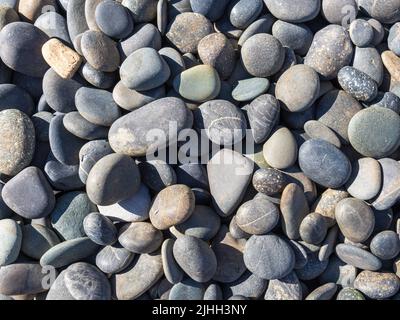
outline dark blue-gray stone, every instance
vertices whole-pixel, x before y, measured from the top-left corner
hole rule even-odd
[[[42,77],[33,77],[16,71],[13,73],[13,77],[12,81],[15,85],[24,90],[32,97],[35,102],[38,101],[43,93],[42,84]]]
[[[198,13],[203,15],[209,19],[214,22],[215,21],[222,17],[228,4],[229,4],[230,0],[190,0],[190,5],[192,9],[193,12]]]
[[[361,19],[356,19],[350,24],[349,31],[350,37],[353,43],[358,47],[364,47],[369,45],[372,41],[374,37],[374,34],[372,26],[368,23],[368,21]]]
[[[300,1],[296,0],[264,0],[264,2],[271,13],[277,18],[285,21],[298,23],[308,21],[314,19],[318,14],[320,10],[321,5],[321,1],[311,0],[304,0]]]
[[[33,114],[34,110],[34,103],[30,95],[24,90],[13,84],[6,83],[4,84],[0,84],[0,111],[8,109],[17,109],[23,112],[29,116]]]
[[[115,72],[105,72],[98,70],[94,68],[88,63],[84,63],[79,70],[80,73],[84,79],[94,86],[100,89],[109,89],[113,87],[116,82],[117,78],[117,73]]]
[[[379,258],[385,260],[389,260],[396,257],[400,251],[400,236],[395,232],[390,230],[386,230],[381,232],[374,236],[370,244],[370,249],[373,254]]]
[[[49,128],[52,117],[53,119],[53,114],[49,112],[45,111],[40,111],[42,112],[35,113],[31,118],[33,124],[35,128],[36,137],[38,141],[44,142],[48,142],[49,140]]]
[[[169,300],[203,300],[205,289],[203,284],[195,281],[189,278],[187,278],[173,286],[169,294]]]
[[[83,221],[83,226],[85,234],[94,242],[100,245],[104,246],[111,245],[117,241],[117,230],[115,226],[111,220],[99,213],[94,212],[87,215]]]
[[[288,47],[292,49],[297,53],[301,55],[305,55],[310,47],[313,39],[313,34],[307,25],[303,24],[295,24],[279,20],[274,23],[272,30],[272,35],[278,39],[282,44],[283,46]]]
[[[0,220],[3,219],[5,219],[10,217],[13,215],[13,211],[6,205],[2,197],[1,193],[4,186],[1,182],[0,184]]]
[[[165,47],[160,50],[159,49],[159,53],[164,60],[165,60],[168,65],[171,72],[171,75],[169,80],[168,81],[169,84],[172,84],[174,78],[186,69],[185,62],[183,58],[179,52],[176,49],[168,47]]]
[[[365,250],[349,244],[338,244],[336,247],[336,253],[339,258],[343,261],[355,267],[363,270],[367,270],[374,271],[379,270],[382,266],[382,262],[375,256],[371,253]]]
[[[307,254],[307,262],[302,268],[296,269],[296,273],[299,279],[304,281],[316,279],[318,277],[325,271],[329,263],[329,260],[320,261],[318,256],[319,246],[309,245],[303,242],[299,242],[305,250]]]
[[[85,0],[68,0],[66,12],[67,25],[70,38],[73,43],[74,43],[76,37],[80,34],[84,32],[89,29],[86,21],[85,12]]]
[[[216,283],[212,283],[205,289],[203,300],[221,300],[223,299],[223,295],[221,287],[217,284]]]
[[[338,74],[338,79],[339,83],[344,90],[350,94],[355,98],[360,101],[371,101],[377,96],[378,92],[378,85],[370,76],[363,72],[353,67],[347,66],[341,69]]]
[[[303,143],[299,151],[299,166],[306,176],[315,182],[327,188],[337,188],[345,184],[351,173],[351,164],[347,157],[338,149],[332,144],[323,140],[317,139],[312,139]]]
[[[120,272],[129,265],[134,258],[135,254],[129,251],[118,244],[111,246],[106,246],[99,251],[96,256],[96,266],[103,272],[107,274],[111,274]]]
[[[60,240],[52,229],[38,224],[29,224],[22,226],[22,236],[23,234],[22,242],[21,251],[29,257],[39,260],[43,254],[53,246],[59,244]]]
[[[96,207],[89,199],[86,193],[75,191],[73,192],[69,192],[62,195],[57,199],[56,205],[51,215],[51,224],[55,231],[65,240],[70,240],[85,236],[83,224],[84,219],[90,213],[96,211]]]
[[[239,279],[233,282],[228,284],[224,284],[223,287],[224,298],[233,297],[231,296],[240,295],[249,298],[253,298],[257,299],[263,295],[267,287],[268,281],[257,276],[257,275],[253,274],[249,271],[246,271]]]
[[[161,248],[161,252],[163,268],[164,274],[166,278],[170,283],[175,284],[180,283],[184,276],[184,273],[177,263],[173,255],[173,248],[175,240],[171,239],[166,239],[163,243]]]
[[[52,112],[52,110],[50,106],[48,105],[44,95],[44,93],[40,98],[37,104],[37,112],[48,111],[48,112]]]
[[[391,92],[380,92],[376,98],[372,101],[370,107],[381,107],[390,109],[394,111],[398,114],[400,114],[400,99],[398,96]]]
[[[344,287],[352,287],[355,279],[357,275],[357,268],[344,262],[335,255],[332,255],[330,259],[329,258],[329,263],[327,267],[324,272],[320,275],[318,279],[320,283],[335,283]]]
[[[177,179],[176,174],[173,168],[166,162],[162,160],[150,160],[148,161],[144,161],[139,163],[139,167],[141,174],[143,178],[143,183],[153,191],[158,192],[167,187],[173,185],[177,183]]]
[[[203,165],[195,163],[187,163],[179,166],[175,168],[177,179],[177,184],[184,184],[192,188],[197,188],[208,189],[208,181],[206,169]]]
[[[372,78],[379,86],[382,84],[384,75],[384,68],[381,56],[379,52],[376,48],[372,47],[360,48],[356,47],[352,66],[358,70],[363,72]]]
[[[89,140],[105,139],[108,135],[108,127],[97,125],[87,120],[78,112],[74,111],[69,113],[64,116],[63,121],[64,127],[71,133],[80,139]]]
[[[263,8],[263,2],[260,0],[234,0],[234,2],[230,4],[229,11],[229,15],[230,21],[232,25],[240,29],[244,29],[252,23],[258,17],[261,12]]]
[[[399,162],[389,158],[385,158],[379,160],[382,170],[383,176],[383,180],[382,188],[377,197],[373,200],[372,206],[377,210],[386,210],[392,207],[400,198],[400,164]]]
[[[68,31],[66,19],[60,14],[56,12],[52,11],[48,11],[43,13],[35,20],[34,25],[45,33],[51,38],[57,38],[66,42],[67,43],[72,44]]]

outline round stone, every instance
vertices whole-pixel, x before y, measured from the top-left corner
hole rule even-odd
[[[386,210],[390,208],[399,200],[400,196],[400,186],[399,182],[400,174],[400,163],[395,160],[388,158],[378,160],[381,166],[382,172],[382,187],[378,195],[374,200],[372,206],[377,210]]]
[[[369,238],[372,233],[374,229],[375,223],[375,219],[374,214],[371,208],[363,201],[358,199],[351,198],[347,198],[342,200],[336,205],[335,212],[335,217],[340,230],[344,236],[348,239],[353,242],[359,243],[363,242]]]
[[[138,191],[140,186],[140,172],[134,160],[126,155],[115,154],[111,154],[102,158],[94,165],[87,178],[86,188],[88,196],[95,204],[104,206],[113,204],[123,200],[126,200]]]
[[[282,192],[285,187],[288,183],[288,179],[284,173],[278,170],[271,168],[267,168],[265,169],[259,169],[254,173],[252,182],[255,189],[259,192],[268,195],[273,195]]]
[[[265,3],[269,11],[277,18],[285,21],[298,23],[308,21],[314,19],[318,14],[320,10],[321,4],[320,0],[302,0],[301,2],[294,0],[264,0]]]
[[[101,214],[97,213],[91,213],[87,215],[83,221],[83,228],[86,235],[94,242],[100,245],[104,246],[114,244],[117,240],[117,230],[111,220]]]
[[[150,210],[150,219],[152,224],[159,230],[165,230],[172,226],[185,222],[192,214],[195,208],[195,200],[194,195],[191,189],[184,185],[172,185],[159,192],[154,201]]]
[[[2,190],[2,197],[6,205],[16,213],[22,217],[29,219],[33,219],[42,218],[48,216],[53,209],[55,204],[55,198],[51,187],[41,170],[35,167],[28,167],[14,177],[5,184]]]
[[[142,91],[154,89],[164,84],[170,76],[170,70],[168,65],[158,52],[152,48],[141,48],[129,55],[122,64],[120,70],[121,81],[127,88]]]
[[[311,45],[313,38],[313,34],[311,30],[304,24],[295,24],[287,22],[281,20],[277,20],[274,24],[272,28],[272,35],[278,39],[284,47],[289,47],[297,53],[303,55],[305,55]]]
[[[345,28],[339,25],[334,25],[332,24],[318,31],[315,35],[311,46],[304,60],[304,64],[310,66],[324,78],[328,80],[336,78],[339,71],[341,69],[345,66],[349,65],[353,56],[353,46],[349,35]],[[310,0],[316,2],[318,1]]]
[[[239,29],[244,29],[250,25],[260,14],[263,8],[263,2],[260,0],[236,0],[230,5],[232,8],[230,11],[229,19],[233,26]]]
[[[157,10],[157,1],[155,0],[123,0],[122,5],[128,8],[131,12],[135,21],[139,23],[142,22],[149,22],[153,20],[156,18]]]
[[[205,292],[204,285],[200,283],[189,278],[187,278],[176,284],[172,287],[169,296],[169,300],[202,300]]]
[[[358,47],[364,47],[369,45],[372,41],[374,37],[374,34],[372,26],[368,23],[368,21],[361,19],[356,19],[350,24],[349,31],[350,37],[353,43]]]
[[[293,270],[295,262],[295,257],[293,251],[287,242],[275,235],[271,234],[267,235],[253,235],[246,243],[244,251],[244,261],[247,268],[256,275],[266,280],[280,279],[288,275]]]
[[[234,88],[232,92],[232,97],[237,101],[241,102],[250,101],[258,97],[263,94],[269,89],[270,83],[268,79],[262,78],[249,78],[251,79],[239,80],[237,85]]]
[[[21,252],[30,257],[39,260],[44,253],[52,247],[60,243],[60,240],[56,234],[53,230],[47,227],[43,226],[39,224],[28,224],[23,226],[22,227],[22,239]]]
[[[259,197],[244,203],[239,208],[236,214],[235,219],[237,226],[245,232],[249,234],[256,235],[261,235],[266,234],[273,230],[278,223],[280,217],[279,210],[272,202],[267,199],[263,197]]]
[[[210,141],[218,145],[230,146],[240,142],[244,137],[246,133],[246,121],[244,115],[238,107],[231,103],[225,100],[212,100],[200,105],[194,112],[194,127],[200,130],[205,130],[205,133]]]
[[[216,212],[209,207],[200,205],[196,205],[196,206],[191,216],[185,221],[175,226],[176,229],[183,234],[199,238],[207,241],[213,238],[217,233],[220,227],[221,222],[219,217]]]
[[[2,219],[0,222],[0,266],[2,267],[14,263],[17,259],[19,255],[21,247],[22,239],[22,234],[21,229],[18,223],[11,219]]]
[[[82,87],[76,92],[75,99],[75,103],[78,110],[82,117],[88,121],[96,125],[103,126],[111,126],[115,120],[116,120],[121,116],[121,112],[118,106],[114,101],[111,93],[105,90],[97,89],[86,87]]]
[[[0,112],[0,173],[11,176],[15,175],[30,164],[33,158],[35,147],[35,129],[33,123],[26,114],[16,109],[8,109]]]
[[[49,141],[49,127],[51,120],[53,117],[52,113],[51,113],[47,111],[40,111],[42,112],[35,113],[31,118],[31,120],[33,124],[35,129],[36,137],[38,141],[47,142]]]
[[[221,83],[220,78],[216,69],[211,66],[207,65],[198,65],[182,72],[181,74],[177,75],[173,81],[173,86],[176,92],[181,96],[186,99],[196,102],[201,102],[213,99],[217,97],[220,92],[221,88]]]
[[[344,90],[350,94],[355,98],[360,101],[370,101],[374,99],[377,95],[378,91],[378,85],[373,79],[363,72],[355,68],[348,66],[341,68],[338,74],[338,79],[339,83]]]
[[[365,300],[365,298],[362,293],[357,290],[353,288],[343,288],[343,289],[339,291],[338,295],[336,300]]]
[[[325,220],[323,216],[317,213],[311,213],[306,216],[303,220],[300,225],[299,231],[301,239],[306,242],[312,244],[318,245],[325,239],[327,232],[327,225]]]
[[[107,246],[103,248],[97,253],[96,258],[96,266],[103,272],[107,274],[112,274],[117,273],[121,271],[127,267],[132,261],[135,255],[126,249],[117,244],[112,246]]]
[[[134,222],[124,225],[121,229],[119,235],[118,240],[121,245],[128,250],[132,252],[141,254],[146,253],[150,253],[156,251],[161,245],[163,241],[163,235],[161,231],[156,229],[151,223],[147,222]]]
[[[382,170],[380,165],[378,161],[372,158],[361,158],[352,164],[352,173],[346,185],[348,193],[352,196],[358,199],[363,200],[368,200],[374,198],[378,193],[381,189],[382,185]]]
[[[329,128],[321,122],[314,120],[308,120],[304,125],[304,130],[307,135],[312,139],[321,139],[326,141],[334,145],[338,148],[341,148],[341,143],[339,139],[335,133]]]
[[[251,36],[243,45],[241,51],[241,60],[247,72],[256,77],[268,77],[278,72],[281,68],[284,62],[285,56],[285,51],[281,43],[274,37],[265,33],[261,33]]]
[[[302,286],[295,272],[291,272],[291,273],[282,279],[278,279],[270,280],[268,286],[267,290],[264,297],[265,300],[272,300],[276,301],[281,300],[302,300],[303,295],[303,291]]]
[[[173,248],[175,240],[171,239],[167,239],[163,242],[161,250],[163,269],[166,278],[171,284],[176,284],[182,281],[184,274],[182,270],[177,263],[173,255]]]
[[[48,36],[38,28],[31,24],[26,22],[13,22],[6,25],[0,32],[0,41],[2,45],[0,49],[0,56],[2,61],[11,69],[26,75],[34,77],[42,77],[49,67],[42,56],[41,49],[44,44],[48,40]]]
[[[302,144],[299,151],[299,165],[301,169],[306,175],[308,177],[315,182],[327,188],[337,188],[345,184],[351,173],[351,164],[345,154],[344,154],[332,144],[323,140],[317,139],[311,139]]]
[[[200,41],[202,39],[213,32],[213,27],[211,23],[207,18],[200,14],[196,13],[189,12],[185,12],[176,16],[176,17],[172,22],[169,27],[166,36],[182,53],[197,53],[197,48]]]
[[[353,13],[351,17],[355,18],[358,11],[358,7],[355,0],[322,0],[321,12],[323,16],[329,23],[334,24],[341,25],[346,17],[348,20],[349,13]]]
[[[120,56],[117,48],[115,42],[108,37],[103,33],[99,31],[90,30],[85,32],[82,36],[81,41],[81,48],[83,55],[89,64],[94,68],[104,72],[112,72],[117,70],[119,66],[120,62]]]
[[[400,252],[400,236],[395,232],[390,230],[386,230],[379,233],[371,239],[370,248],[371,252],[376,256],[381,259],[385,260],[389,260],[395,258]]]
[[[391,154],[400,146],[400,116],[393,111],[389,109],[377,107],[370,107],[359,112],[352,118],[349,124],[348,133],[350,142],[354,149],[364,156],[376,158],[382,158]]]
[[[346,263],[360,269],[365,270],[375,271],[381,269],[382,265],[381,261],[375,256],[371,253],[365,250],[349,244],[340,244],[336,246],[336,253],[339,258]]]
[[[372,299],[385,299],[389,298],[393,296],[399,291],[400,287],[400,280],[395,274],[391,273],[378,272],[366,271],[362,271],[357,277],[354,284],[354,288],[360,291],[368,297]]]
[[[297,143],[293,135],[290,130],[284,127],[280,127],[275,131],[265,143],[263,147],[263,154],[265,159],[268,164],[274,168],[279,169],[283,169],[291,167],[295,163],[297,159],[298,151]]]
[[[189,277],[196,281],[201,283],[208,282],[215,274],[217,266],[217,260],[213,251],[206,242],[195,237],[184,235],[186,236],[179,237],[175,242],[173,248],[173,254],[178,264]]]

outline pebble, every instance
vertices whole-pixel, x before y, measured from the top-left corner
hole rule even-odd
[[[192,8],[193,12],[201,14],[206,17],[211,21],[215,21],[222,17],[225,11],[225,9],[229,3],[229,0],[205,0],[207,1],[201,0],[190,0],[190,7]]]
[[[14,22],[20,21],[18,13],[13,8],[6,5],[3,5],[3,3],[0,3],[1,7],[0,8],[0,30],[4,28],[7,24]]]
[[[261,12],[263,8],[263,2],[260,0],[235,0],[230,6],[229,18],[232,25],[240,29],[244,29],[248,26],[258,17]]]
[[[285,51],[280,41],[271,35],[264,33],[260,33],[252,36],[244,42],[241,51],[241,60],[244,67],[248,73],[255,77],[268,77],[278,72],[283,65],[285,57]]]
[[[373,79],[363,72],[358,70],[352,67],[346,66],[341,69],[338,74],[338,80],[341,86],[344,90],[350,94],[355,98],[360,101],[371,101],[376,97],[378,92],[378,88],[377,84]]]
[[[96,266],[103,272],[107,274],[111,274],[118,273],[125,269],[132,261],[135,255],[121,246],[119,245],[109,245],[104,247],[97,253],[96,258]]]
[[[305,281],[312,280],[318,278],[326,269],[329,263],[328,261],[319,261],[318,255],[319,247],[311,245],[305,246],[308,244],[301,242],[307,254],[307,262],[302,268],[296,269],[296,273],[299,279]]]
[[[43,254],[52,247],[60,243],[60,240],[54,231],[50,228],[37,224],[26,224],[21,227],[22,233],[22,237],[21,252],[28,256],[39,261]]]
[[[57,38],[64,41],[69,44],[71,44],[71,40],[68,32],[67,23],[65,17],[58,13],[53,11],[47,11],[49,12],[44,12],[35,20],[34,25],[46,34],[50,38]],[[54,28],[50,26],[54,22]]]
[[[396,275],[392,273],[388,273],[367,271],[362,271],[357,277],[354,284],[354,288],[362,292],[363,294],[372,299],[385,299],[389,298],[393,296],[399,291],[400,287],[400,280]]]
[[[272,28],[273,25],[276,20],[274,16],[270,14],[267,14],[262,16],[257,20],[250,24],[243,32],[240,37],[238,41],[238,46],[243,46],[244,42],[252,36],[256,34],[262,33],[266,33],[271,34]]]
[[[391,92],[388,92],[384,93],[378,93],[378,94],[377,98],[372,101],[371,107],[378,107],[387,108],[392,110],[398,114],[400,114],[400,98],[393,93]]]
[[[139,169],[143,178],[143,183],[150,189],[156,192],[159,192],[165,188],[172,185],[177,184],[177,178],[176,173],[172,167],[168,163],[163,160],[159,160],[154,160],[145,161],[138,164]]]
[[[65,165],[55,159],[51,152],[50,152],[46,162],[44,166],[44,172],[47,179],[54,189],[62,191],[66,191],[78,189],[83,187],[84,185],[79,178],[79,166],[75,165],[69,166],[70,165]]]
[[[85,217],[83,221],[83,228],[86,235],[94,242],[100,245],[104,246],[111,245],[117,241],[117,230],[111,220],[99,213],[91,213]]]
[[[372,158],[361,158],[352,164],[352,173],[346,185],[347,192],[352,196],[358,199],[363,200],[369,200],[373,198],[378,194],[381,189],[382,185],[382,172],[381,167],[378,161]]]
[[[343,289],[339,291],[338,295],[336,300],[365,300],[365,298],[362,294],[362,293],[357,290],[353,288],[343,288]]]
[[[322,0],[321,12],[323,16],[329,23],[334,24],[341,25],[344,20],[348,23],[352,22],[348,20],[352,18],[356,19],[354,15],[358,9],[357,5],[356,0]],[[349,13],[354,13],[354,14],[349,17]]]
[[[351,164],[345,154],[344,154],[332,144],[323,140],[317,139],[311,139],[302,144],[299,151],[299,165],[303,172],[313,181],[328,188],[337,188],[345,184],[351,173]],[[334,171],[335,175],[331,175]]]
[[[161,252],[163,268],[164,274],[166,278],[170,283],[175,284],[181,282],[184,276],[184,273],[177,263],[174,257],[173,253],[173,249],[175,240],[171,239],[166,239],[163,243],[161,248]]]
[[[244,261],[247,268],[261,278],[269,280],[278,279],[285,277],[292,271],[294,267],[295,259],[293,251],[287,242],[281,238],[273,234],[267,235],[253,235],[246,243],[244,251]]]
[[[331,300],[336,293],[337,289],[337,285],[333,283],[327,283],[317,288],[308,295],[305,299],[306,300]]]
[[[149,22],[156,18],[157,10],[157,0],[123,0],[122,5],[126,7],[130,10],[133,15],[134,21],[139,23],[142,22]]]
[[[170,292],[169,296],[169,300],[203,300],[204,295],[205,293],[205,289],[203,284],[193,280],[189,278],[186,278],[181,281],[173,286]]]
[[[0,136],[2,137],[0,141],[0,173],[12,176],[17,174],[29,165],[33,158],[35,147],[35,129],[33,123],[26,114],[16,109],[8,109],[6,110],[0,111]]]
[[[92,140],[103,139],[107,137],[108,133],[108,128],[106,127],[97,125],[90,122],[83,117],[81,115],[79,112],[71,112],[66,114],[63,120],[63,124],[65,128],[71,133],[77,137],[81,139],[88,140]]]
[[[267,92],[268,88],[269,88],[270,84],[269,80],[264,78],[249,78],[251,79],[240,80],[234,88],[232,92],[232,96],[236,101],[240,102],[251,101]]]
[[[276,18],[289,22],[293,22],[297,23],[309,21],[315,18],[318,14],[320,10],[321,6],[320,1],[314,0],[304,0],[300,2],[293,0],[286,0],[282,1],[276,0],[264,0],[265,3],[268,9]]]
[[[325,239],[327,232],[327,226],[325,220],[323,216],[317,213],[310,213],[303,219],[300,225],[299,231],[301,239],[306,242],[312,244],[318,245]]]
[[[347,264],[340,259],[334,254],[329,260],[329,264],[323,273],[319,277],[319,281],[322,283],[330,283],[328,282],[335,283],[343,287],[353,287],[355,279],[357,275],[358,271],[354,266]]]
[[[22,237],[22,233],[21,228],[18,223],[11,219],[2,219],[0,222],[0,244],[1,242],[0,249],[0,266],[3,267],[11,264],[15,262],[19,255],[21,249]]]
[[[55,198],[51,187],[41,170],[35,167],[27,167],[6,183],[2,190],[2,196],[3,200],[7,206],[20,216],[29,219],[43,218],[49,215],[53,209],[55,204]]]
[[[378,195],[374,200],[372,204],[373,208],[379,210],[384,210],[388,209],[396,203],[400,197],[400,187],[399,183],[400,171],[400,164],[396,161],[392,159],[388,158],[378,160],[382,169],[382,187]]]
[[[88,63],[84,63],[81,67],[79,71],[82,77],[88,82],[92,85],[100,89],[109,89],[114,86],[114,85],[116,81],[116,73],[114,72],[105,72],[98,70],[94,68]]]
[[[184,184],[192,188],[197,188],[208,189],[208,183],[207,172],[204,166],[200,164],[194,163],[185,163],[175,168],[176,175],[178,184]]]
[[[295,164],[298,154],[298,148],[297,143],[293,135],[289,129],[285,127],[280,127],[273,133],[265,143],[263,147],[263,154],[266,161],[270,166],[276,169],[285,169],[290,167]]]
[[[326,141],[332,144],[338,148],[341,148],[341,144],[340,140],[334,132],[329,128],[321,122],[314,120],[308,120],[304,125],[304,130],[308,137],[312,139],[321,139]]]
[[[75,40],[78,36],[84,32],[89,29],[86,19],[85,14],[85,0],[68,0],[66,11],[67,26],[70,37],[73,43],[75,48],[76,48],[75,44]]]
[[[352,66],[356,69],[366,74],[376,82],[379,86],[382,84],[384,75],[384,67],[382,59],[380,54],[376,48],[372,47],[368,47],[364,48],[356,47],[354,55],[353,62]]]
[[[371,253],[363,249],[354,246],[349,244],[338,244],[336,247],[336,253],[339,258],[343,261],[355,267],[363,270],[367,270],[374,271],[379,270],[382,266],[381,261]]]
[[[368,21],[361,19],[356,19],[350,24],[349,31],[350,37],[353,43],[358,47],[364,47],[369,45],[372,41],[374,37],[374,34],[372,26],[368,23]]]
[[[173,248],[173,254],[178,264],[189,277],[195,281],[202,283],[208,282],[215,274],[217,267],[217,260],[213,251],[206,242],[195,237],[184,235],[186,236],[179,237],[175,242]]]
[[[135,51],[142,48],[152,48],[156,50],[160,50],[162,46],[161,43],[161,37],[160,33],[156,27],[152,24],[148,23],[143,23],[145,24],[140,24],[135,27],[132,35],[126,38],[121,40],[118,44],[118,48],[120,53],[121,58],[124,60]]]
[[[297,53],[302,55],[306,54],[311,45],[313,38],[313,34],[311,30],[304,24],[298,23],[298,24],[286,22],[281,20],[277,20],[273,25],[272,30],[272,35],[278,39],[282,44],[283,46],[291,48],[293,50]]]
[[[396,54],[389,50],[385,51],[381,54],[382,61],[385,67],[389,73],[392,79],[396,81],[400,81],[400,74],[398,70],[398,69],[400,65],[400,59]]]
[[[163,145],[164,141],[153,143],[147,141],[146,136],[154,129],[161,130],[167,138],[167,144],[169,139],[173,140],[176,136],[170,136],[167,134],[169,129],[168,121],[176,121],[178,135],[181,130],[191,126],[191,115],[184,102],[177,98],[168,97],[160,99],[131,112],[115,121],[111,127],[109,133],[109,141],[112,148],[115,152],[125,154],[132,156],[143,156]]]
[[[264,293],[267,288],[268,281],[259,277],[256,275],[248,271],[246,271],[239,279],[231,283],[227,284],[223,286],[224,297],[242,296],[248,298],[252,298],[256,299],[261,297]]]
[[[391,51],[398,56],[400,55],[400,40],[399,36],[400,32],[400,24],[398,23],[396,23],[390,28],[388,38],[388,46]]]
[[[343,235],[349,240],[357,243],[361,243],[367,240],[373,232],[375,224],[375,219],[374,214],[371,208],[363,201],[358,199],[351,198],[347,198],[342,200],[336,205],[335,210],[335,215],[336,221]]]
[[[303,294],[302,286],[295,272],[291,272],[290,274],[286,276],[281,279],[270,280],[268,286],[267,290],[264,297],[265,300],[302,300]]]
[[[252,182],[255,189],[259,192],[268,195],[273,195],[282,192],[285,187],[288,183],[288,179],[286,175],[282,172],[278,170],[271,168],[264,169],[259,169],[254,173]]]
[[[41,111],[32,115],[31,120],[34,126],[35,130],[36,138],[38,141],[47,142],[49,141],[49,127],[51,120],[53,117],[52,113],[51,113],[47,111]]]
[[[29,116],[34,113],[34,103],[31,96],[26,91],[15,85],[7,83],[2,83],[4,84],[0,84],[0,111],[3,111],[7,109],[16,109],[21,111]]]
[[[203,300],[223,300],[223,296],[221,287],[217,284],[215,284],[213,283],[208,286],[205,291],[204,294]]]
[[[163,241],[163,235],[161,231],[156,229],[151,223],[145,222],[132,222],[132,223],[124,225],[119,232],[118,240],[121,245],[128,250],[132,252],[141,254],[146,253],[150,253],[156,251],[161,245]]]
[[[117,154],[110,154],[99,160],[93,167],[88,176],[86,184],[86,188],[89,199],[95,204],[104,206],[111,205],[123,200],[126,200],[138,191],[140,186],[140,173],[138,168],[133,159],[125,155]],[[118,181],[117,185],[114,181]]]
[[[370,249],[373,254],[379,258],[383,260],[389,260],[395,258],[400,252],[400,239],[399,235],[395,232],[390,230],[386,230],[379,233],[372,238],[370,245]]]

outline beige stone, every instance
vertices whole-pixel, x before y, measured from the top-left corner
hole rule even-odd
[[[46,62],[53,68],[55,72],[63,78],[68,79],[72,78],[76,72],[79,68],[82,62],[82,57],[72,49],[65,45],[59,40],[55,38],[52,38],[43,45],[42,50],[42,54]]]
[[[381,56],[382,58],[383,63],[390,74],[392,78],[392,80],[399,82],[400,80],[400,58],[393,53],[394,52],[387,50],[389,51],[384,51]]]

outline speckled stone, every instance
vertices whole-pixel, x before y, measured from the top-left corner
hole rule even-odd
[[[400,280],[395,274],[391,273],[387,273],[366,271],[362,271],[357,277],[354,284],[354,288],[360,291],[368,297],[372,299],[385,299],[389,298],[394,295],[399,291],[400,287]]]
[[[378,85],[373,79],[363,72],[355,68],[347,66],[341,69],[338,74],[338,80],[341,86],[344,90],[350,94],[355,98],[360,101],[370,101],[374,99],[377,95],[378,91]]]
[[[269,80],[264,78],[249,78],[251,79],[239,80],[237,84],[234,88],[232,92],[232,97],[237,101],[242,102],[246,101],[250,101],[254,99],[267,92],[268,88],[269,88],[270,84]]]
[[[378,160],[380,164],[382,169],[382,174],[383,180],[382,188],[377,196],[374,200],[372,204],[373,207],[378,210],[385,210],[391,207],[397,202],[400,197],[400,165],[398,161],[388,158]]]
[[[353,288],[343,288],[343,289],[339,291],[338,295],[336,300],[365,300],[365,298],[362,294],[362,293],[357,290]]]
[[[132,252],[141,254],[146,253],[150,253],[156,251],[161,245],[163,241],[163,235],[161,231],[156,229],[151,223],[147,222],[132,222],[132,223],[124,225],[119,232],[118,240],[121,245],[128,250]]]
[[[358,70],[366,74],[374,80],[379,86],[382,84],[384,75],[384,68],[381,56],[377,49],[373,47],[368,47],[364,48],[356,47],[353,60],[353,67]]]
[[[155,160],[144,161],[139,163],[139,170],[140,170],[143,182],[147,187],[157,193],[169,186],[173,185],[177,183],[177,177],[175,172],[173,168],[166,161],[162,160],[155,159]]]
[[[281,68],[284,62],[285,56],[285,51],[279,40],[269,34],[261,33],[252,36],[244,42],[241,52],[241,60],[247,72],[256,77],[268,77],[278,72]]]
[[[353,47],[348,32],[342,26],[336,25],[329,25],[322,29],[315,34],[312,44],[305,58],[304,63],[311,67],[321,75],[325,79],[329,80],[335,78],[342,67],[350,64],[353,54]]]
[[[0,173],[8,175],[15,175],[30,164],[33,158],[35,146],[35,129],[33,123],[26,114],[16,109],[8,109],[0,112]]]
[[[28,224],[21,227],[23,237],[22,240],[21,251],[26,255],[35,259],[40,260],[41,256],[48,250],[52,247],[61,241],[53,230],[47,227],[37,224]]]
[[[336,246],[336,254],[340,259],[348,264],[352,265],[357,268],[364,270],[368,270],[373,271],[379,270],[382,266],[381,261],[375,256],[371,253],[365,250],[349,244],[340,244]]]
[[[291,167],[296,162],[298,153],[298,149],[296,141],[293,135],[290,130],[284,127],[280,127],[273,133],[265,143],[263,147],[263,154],[265,159],[268,164],[274,168],[279,169],[285,169]]]
[[[357,113],[350,121],[348,131],[350,142],[354,149],[364,156],[378,158],[382,158],[391,154],[397,149],[400,144],[400,116],[390,109],[377,107],[371,107]]]
[[[379,233],[372,238],[370,245],[370,249],[373,254],[379,258],[385,260],[389,260],[395,258],[399,254],[400,250],[400,239],[399,235],[395,232],[390,230],[386,230]]]
[[[372,158],[362,158],[352,164],[352,173],[346,185],[348,193],[356,198],[363,200],[367,200],[371,199],[376,196],[381,189],[382,183],[382,172],[381,167],[378,161]]]
[[[131,263],[135,255],[129,251],[118,244],[111,246],[107,246],[103,248],[97,253],[96,258],[96,266],[103,272],[107,274],[112,274],[121,272],[124,269]]]
[[[287,242],[275,235],[271,234],[261,236],[253,235],[246,243],[244,251],[244,259],[246,267],[252,272],[262,278],[270,280],[283,278],[289,274],[294,268],[295,259],[293,251]]]
[[[18,223],[11,219],[2,219],[0,222],[0,238],[1,242],[0,249],[0,265],[1,267],[12,264],[16,261],[19,255],[21,247],[22,240],[22,236],[21,228]]]
[[[317,0],[304,0],[300,2],[295,0],[285,0],[281,1],[277,0],[263,0],[269,11],[277,18],[285,21],[298,23],[308,21],[314,19],[318,15],[321,6],[321,2]]]
[[[254,173],[252,182],[254,187],[257,191],[267,195],[273,195],[282,191],[288,183],[287,176],[282,172],[278,170],[271,168],[264,169],[259,169]]]
[[[201,39],[213,32],[213,27],[211,23],[207,18],[200,14],[196,13],[188,12],[178,14],[172,22],[168,29],[166,36],[182,53],[197,53],[197,47]]]
[[[303,172],[311,179],[317,183],[329,188],[337,188],[345,184],[351,173],[351,164],[345,154],[344,154],[332,144],[323,140],[317,139],[311,139],[302,144],[299,151],[299,165]],[[336,173],[333,177],[332,173]]]
[[[277,279],[269,281],[268,287],[264,297],[265,300],[302,300],[303,294],[302,286],[298,278],[295,273],[296,272],[291,272],[290,274],[281,279]]]

